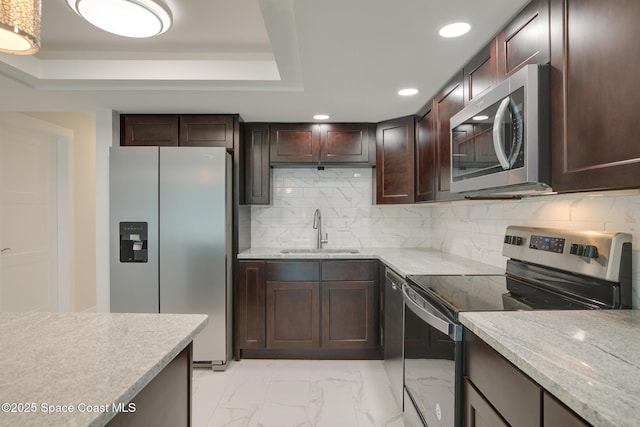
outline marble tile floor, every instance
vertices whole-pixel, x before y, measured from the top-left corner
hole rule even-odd
[[[193,394],[193,427],[282,427],[293,426],[362,427],[404,427],[402,413],[393,399],[382,361],[378,360],[266,360],[244,359],[230,364],[225,372],[215,372],[205,369],[194,369]]]

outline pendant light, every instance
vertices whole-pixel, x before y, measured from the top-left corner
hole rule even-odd
[[[67,0],[68,5],[78,14],[93,25],[105,31],[121,36],[135,38],[146,38],[155,36],[163,33],[169,29],[172,23],[172,18],[168,9],[160,2],[156,0]]]
[[[0,0],[0,52],[22,55],[27,55],[36,53],[40,49],[41,0]]]

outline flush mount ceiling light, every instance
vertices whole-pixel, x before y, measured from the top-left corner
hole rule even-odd
[[[331,117],[329,115],[323,114],[317,114],[312,117],[316,120],[327,120]]]
[[[457,22],[448,24],[440,28],[439,33],[440,37],[449,38],[458,37],[465,34],[470,31],[471,27],[469,23],[463,22]]]
[[[41,0],[0,0],[0,52],[10,53],[22,55],[27,55],[36,53],[40,47]]]
[[[66,0],[70,7],[77,13],[93,25],[108,32],[125,37],[138,38],[147,38],[162,34],[170,28],[172,20],[169,10],[157,0]]]
[[[398,95],[403,96],[411,96],[415,95],[419,92],[418,89],[412,88],[406,88],[398,91]]]

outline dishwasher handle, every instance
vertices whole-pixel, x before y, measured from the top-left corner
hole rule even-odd
[[[386,279],[386,283],[387,281],[390,285],[392,290],[395,291],[401,290],[406,282],[397,274],[391,270],[387,269],[385,273]]]
[[[407,285],[402,288],[403,294],[403,299],[407,307],[422,320],[432,327],[446,335],[450,336],[453,334],[457,335],[457,325],[440,317],[436,308],[434,307],[426,301],[420,301],[425,305],[419,305],[407,292]]]

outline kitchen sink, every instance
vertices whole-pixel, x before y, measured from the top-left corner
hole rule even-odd
[[[359,253],[359,251],[355,249],[320,249],[298,248],[294,248],[290,249],[285,249],[281,250],[281,253],[286,254],[310,254],[317,253],[322,254],[320,253],[337,254],[352,254]]]

